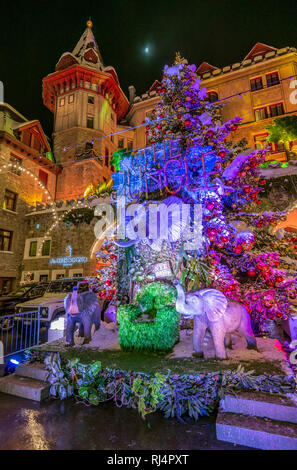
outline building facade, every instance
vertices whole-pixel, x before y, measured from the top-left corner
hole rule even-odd
[[[22,269],[22,262],[27,229],[25,218],[29,207],[38,204],[45,204],[49,207],[52,215],[54,204],[54,198],[56,179],[59,170],[53,161],[49,144],[38,120],[29,121],[12,107],[6,104],[0,104],[0,215],[0,292],[10,291],[20,282]]]
[[[96,197],[86,200],[84,196],[87,187],[110,181],[112,175],[111,156],[119,147],[131,150],[147,146],[144,121],[159,101],[158,88],[159,82],[155,81],[147,92],[137,97],[135,87],[129,86],[129,97],[122,91],[115,68],[105,65],[92,30],[92,22],[88,20],[86,29],[72,52],[64,52],[58,61],[54,71],[43,79],[43,103],[53,114],[52,151],[38,121],[29,121],[8,105],[0,105],[0,196],[1,212],[0,235],[0,292],[10,290],[20,282],[36,282],[55,279],[63,276],[96,275],[96,262],[95,253],[100,245],[94,234],[95,219],[89,221],[88,214],[99,201]],[[266,145],[267,127],[278,116],[297,114],[297,100],[294,94],[297,83],[297,49],[292,47],[278,49],[258,42],[242,61],[222,68],[203,62],[196,70],[207,90],[209,100],[222,102],[223,119],[229,119],[239,115],[243,120],[231,137],[236,142],[245,137],[250,148],[260,148]],[[267,159],[281,161],[287,158],[282,146],[274,144]],[[73,220],[68,214],[78,214],[81,220]],[[291,149],[296,150],[296,142],[292,142]]]

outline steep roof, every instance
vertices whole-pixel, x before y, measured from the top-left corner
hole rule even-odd
[[[271,46],[267,45],[263,43],[257,42],[253,47],[248,54],[244,59],[244,60],[253,59],[255,56],[267,54],[265,53],[269,52],[276,51],[277,49]]]
[[[30,120],[32,121],[27,121],[22,123],[18,123],[12,124],[12,129],[22,132],[27,129],[28,130],[35,134],[42,143],[47,150],[48,151],[52,150],[51,149],[46,136],[39,121],[40,120]]]
[[[211,72],[217,69],[217,67],[213,66],[205,61],[201,63],[197,69],[196,72],[197,75],[203,75],[205,73]]]
[[[80,65],[87,66],[93,68],[100,71],[104,71],[104,65],[102,57],[96,40],[92,30],[93,23],[89,20],[87,23],[87,27],[74,48],[72,53],[66,52],[62,54],[56,67],[56,70],[62,70],[76,63]]]

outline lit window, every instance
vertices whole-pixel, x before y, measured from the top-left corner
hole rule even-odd
[[[88,95],[88,103],[90,104],[94,104],[94,96],[90,95]]]
[[[266,75],[267,87],[270,87],[276,85],[280,83],[279,78],[278,72],[274,72]]]
[[[69,95],[68,100],[69,104],[70,103],[74,102],[74,94],[70,94],[72,95]]]
[[[47,187],[48,181],[48,173],[44,172],[46,171],[40,170],[39,171],[39,181],[46,187]]]
[[[266,106],[262,108],[254,110],[255,116],[255,120],[257,121],[265,119],[268,117],[267,112]]]
[[[11,251],[12,239],[13,232],[1,229],[0,230],[0,251]]]
[[[217,101],[218,100],[218,96],[217,92],[213,91],[209,91],[211,92],[207,92],[207,100],[212,103],[213,102]]]
[[[47,240],[43,242],[42,249],[42,256],[49,256],[50,254],[51,240]]]
[[[94,128],[94,117],[92,116],[87,116],[87,128]]]
[[[65,105],[65,98],[61,98],[59,102],[59,105],[60,107]]]
[[[17,194],[11,191],[6,189],[5,192],[3,204],[3,209],[11,210],[12,211],[16,211]]]
[[[262,89],[263,87],[262,77],[257,77],[250,80],[250,85],[251,91],[254,91]]]
[[[264,148],[267,144],[266,137],[267,139],[268,133],[261,133],[263,134],[255,135],[254,137],[254,141],[255,147],[256,149],[260,149]]]
[[[37,241],[32,241],[30,242],[29,255],[31,257],[35,257],[37,252]]]
[[[271,118],[272,117],[278,116],[284,114],[284,110],[283,105],[284,104],[280,103],[278,104],[277,104],[269,106],[270,114]]]
[[[56,279],[60,279],[65,277],[65,274],[63,273],[59,273],[61,274],[56,274]]]

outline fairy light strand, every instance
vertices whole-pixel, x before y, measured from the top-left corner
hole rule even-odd
[[[168,116],[141,123],[141,124],[131,127],[98,137],[94,138],[90,138],[87,140],[71,146],[64,147],[58,151],[57,150],[52,152],[55,155],[59,153],[64,152],[70,149],[79,147],[85,144],[90,143],[101,140],[105,138],[109,138],[116,135],[135,130],[136,129],[165,120],[169,119],[179,114],[190,113],[200,108],[200,106],[198,106],[186,111],[174,113]],[[250,93],[252,92],[250,88],[217,100],[208,105],[219,104],[224,101],[234,98],[238,96],[241,98],[243,94]],[[297,77],[297,74],[294,74],[279,80],[279,83],[275,84],[276,85],[287,80],[291,80],[295,77]],[[55,165],[60,166],[66,163],[72,163],[78,160],[73,160],[63,163],[55,162]],[[268,85],[264,85],[259,91],[269,88]],[[107,155],[95,157],[96,158],[104,158],[107,156]],[[45,154],[39,154],[39,158],[42,158]],[[246,113],[239,116],[242,117],[250,113]],[[113,157],[110,154],[109,158]],[[132,149],[135,151],[139,149]]]

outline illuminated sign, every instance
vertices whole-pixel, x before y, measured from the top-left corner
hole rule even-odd
[[[51,258],[49,262],[50,265],[57,264],[61,265],[64,267],[68,267],[74,265],[72,264],[81,263],[86,263],[88,260],[88,258],[84,256],[73,257],[72,254],[72,246],[68,245],[65,250],[65,252],[66,256],[64,257],[55,258]]]
[[[171,269],[169,261],[164,261],[166,262],[157,263],[153,266],[152,271],[155,275],[158,280],[159,277],[159,279],[168,277],[172,277],[173,274]]]

